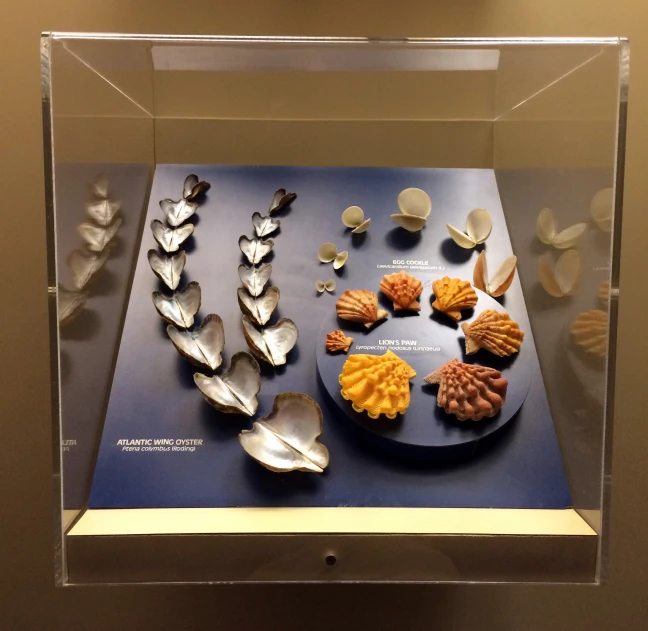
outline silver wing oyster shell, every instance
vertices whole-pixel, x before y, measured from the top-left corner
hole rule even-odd
[[[89,184],[89,194],[91,198],[98,200],[107,199],[109,195],[109,182],[108,177],[103,173],[99,173]]]
[[[239,352],[233,355],[228,371],[219,376],[208,377],[200,373],[194,373],[194,382],[207,402],[215,408],[225,413],[244,414],[252,417],[256,412],[258,406],[257,395],[261,387],[260,369],[256,360],[248,352]]]
[[[155,291],[152,295],[153,302],[156,309],[162,318],[169,323],[185,329],[191,327],[194,322],[194,317],[200,308],[201,300],[201,291],[200,286],[197,281],[192,281],[183,290],[175,292],[170,298],[159,292]]]
[[[81,312],[89,295],[87,291],[70,291],[59,284],[57,294],[58,316],[58,321],[61,326],[69,323],[75,319]]]
[[[278,321],[275,325],[267,327],[259,331],[248,317],[243,316],[242,320],[243,332],[247,343],[254,355],[273,366],[279,366],[285,364],[287,355],[297,342],[298,336],[298,328],[292,320],[285,318]]]
[[[269,254],[275,243],[270,239],[266,240],[262,240],[255,238],[249,239],[244,235],[239,238],[238,244],[241,251],[246,257],[250,264],[256,265],[261,262],[263,258]]]
[[[280,226],[280,221],[269,216],[265,217],[256,211],[252,216],[252,223],[258,238],[262,238],[276,231]]]
[[[258,297],[253,297],[243,288],[238,288],[237,293],[238,301],[241,312],[257,323],[262,326],[267,323],[278,304],[280,295],[279,289],[274,286],[270,286],[264,294]]]
[[[90,254],[77,250],[73,250],[69,255],[67,261],[69,267],[73,274],[73,282],[75,289],[80,290],[90,283],[100,269],[104,266],[108,259],[109,255],[109,250],[96,254]]]
[[[121,200],[114,200],[106,198],[90,200],[86,204],[86,211],[89,217],[97,224],[103,227],[110,225],[115,217],[119,212],[121,210],[122,204]]]
[[[217,314],[210,314],[204,318],[200,326],[193,331],[181,331],[171,324],[167,328],[167,333],[178,352],[186,359],[198,367],[215,370],[222,364],[222,353],[225,343],[223,320]]]
[[[296,193],[288,192],[284,188],[280,188],[274,193],[269,210],[269,214],[272,215],[287,206],[291,203],[296,199],[297,195]]]
[[[87,248],[92,252],[98,253],[103,251],[106,247],[114,238],[118,231],[122,221],[118,216],[111,225],[105,226],[98,226],[92,223],[84,222],[78,225],[77,229],[80,235],[85,242]]]
[[[167,228],[160,220],[153,220],[150,225],[154,239],[167,253],[172,253],[177,251],[182,243],[194,233],[194,225],[189,223],[181,226],[176,229]]]
[[[258,268],[253,266],[249,267],[241,264],[238,268],[239,277],[243,285],[250,295],[255,297],[260,295],[263,291],[270,277],[272,270],[272,265],[268,263],[260,266]]]
[[[183,250],[171,257],[160,255],[156,250],[152,249],[148,251],[147,255],[150,266],[155,275],[168,287],[172,290],[177,289],[180,279],[186,263],[186,254]]]
[[[243,430],[239,435],[239,441],[242,447],[249,455],[263,466],[273,472],[287,472],[296,470],[309,472],[322,473],[329,462],[329,450],[318,440],[322,433],[322,412],[316,401],[304,394],[293,392],[286,392],[276,396],[271,414],[255,422],[251,430]]]
[[[184,181],[183,190],[183,198],[189,201],[193,201],[209,190],[211,186],[208,182],[199,180],[198,176],[194,174],[190,174]]]
[[[196,211],[198,207],[196,203],[183,199],[176,201],[169,199],[164,199],[159,202],[160,206],[166,217],[168,224],[173,227],[178,227],[189,219]]]

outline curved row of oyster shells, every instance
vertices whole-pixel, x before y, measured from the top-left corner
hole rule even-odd
[[[410,232],[418,232],[423,228],[432,209],[432,203],[429,196],[423,190],[416,188],[406,188],[398,195],[397,202],[399,207],[400,213],[392,214],[390,216],[399,226]]]
[[[477,245],[485,242],[490,235],[492,228],[492,220],[491,216],[487,210],[480,208],[476,208],[469,213],[466,220],[466,231],[462,232],[450,224],[446,224],[447,229],[450,236],[456,244],[465,249],[472,249]]]

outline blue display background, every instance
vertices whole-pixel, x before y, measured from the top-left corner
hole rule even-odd
[[[372,506],[564,508],[572,504],[529,327],[521,289],[516,278],[503,304],[526,331],[525,349],[533,349],[531,389],[516,419],[487,438],[469,445],[470,451],[404,448],[375,436],[344,416],[321,388],[317,375],[316,352],[322,320],[329,318],[337,297],[317,294],[313,285],[334,275],[332,267],[318,264],[316,250],[326,240],[350,252],[349,262],[337,278],[337,296],[348,288],[362,288],[393,260],[422,260],[438,270],[410,270],[429,286],[432,279],[445,274],[470,279],[478,252],[461,250],[447,237],[446,222],[462,228],[469,209],[485,206],[493,215],[493,232],[486,245],[492,271],[512,251],[492,170],[186,166],[161,164],[156,170],[147,219],[163,218],[158,203],[163,197],[179,198],[184,177],[193,170],[213,185],[195,220],[196,233],[187,245],[187,267],[181,283],[200,281],[203,299],[199,318],[217,312],[225,321],[226,345],[223,368],[234,352],[245,349],[236,297],[240,256],[237,243],[240,234],[252,235],[251,216],[255,210],[265,214],[274,189],[285,187],[300,196],[281,217],[281,231],[274,239],[272,283],[281,289],[280,315],[295,320],[301,336],[285,367],[273,370],[263,365],[259,415],[268,414],[276,393],[293,390],[309,394],[320,402],[324,415],[324,441],[331,453],[331,464],[323,475],[299,473],[278,474],[265,470],[242,451],[236,436],[242,428],[250,428],[252,419],[220,414],[203,401],[192,380],[195,369],[176,353],[152,304],[151,292],[161,287],[149,268],[145,253],[155,244],[147,227],[142,240],[90,500],[92,508],[270,506]],[[429,192],[434,204],[429,222],[421,234],[410,235],[397,228],[388,215],[397,211],[396,196],[405,187],[419,187]],[[124,452],[118,440],[140,438],[203,439],[194,452]],[[340,212],[350,205],[360,205],[373,222],[366,236],[352,237],[340,222]],[[416,319],[419,327],[443,326],[427,317]],[[430,396],[430,419],[434,422],[435,396]],[[430,353],[430,371],[439,361]]]

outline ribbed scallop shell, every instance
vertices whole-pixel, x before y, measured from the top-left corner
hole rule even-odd
[[[494,310],[485,310],[471,323],[465,323],[461,325],[465,336],[466,354],[472,354],[483,348],[498,356],[508,356],[519,351],[525,334],[519,327],[518,323],[510,319],[509,313],[503,312],[498,312]]]
[[[409,406],[410,400],[410,387],[409,380],[415,377],[416,373],[410,366],[391,351],[387,351],[383,356],[360,354],[351,355],[345,362],[339,381],[342,387],[341,394],[344,399],[351,401],[353,409],[357,412],[367,411],[369,418],[376,419],[382,414],[386,414],[387,418],[394,419],[397,414],[403,414]]]
[[[394,310],[403,310],[420,311],[421,306],[417,300],[423,289],[423,285],[421,281],[403,271],[383,276],[380,285],[380,289],[393,304]]]
[[[609,302],[610,286],[610,280],[605,280],[607,281],[603,281],[599,287],[598,294],[598,299],[601,304],[607,306]]]
[[[336,310],[339,317],[345,320],[361,323],[369,328],[377,321],[387,317],[387,311],[378,308],[378,298],[376,294],[365,289],[361,290],[346,290],[336,304]]]
[[[581,347],[587,352],[602,358],[605,357],[607,346],[608,324],[608,317],[606,312],[601,310],[591,310],[582,313],[577,316],[573,322],[571,328],[571,333],[575,343]]]
[[[485,417],[493,417],[499,412],[505,401],[508,383],[499,371],[487,367],[462,363],[457,359],[453,359],[426,377],[424,381],[430,384],[439,384],[439,389],[437,397],[437,406],[443,408],[446,413],[455,415],[459,421],[470,420],[478,421]]]
[[[447,276],[433,282],[433,291],[435,299],[432,305],[433,308],[442,312],[457,321],[461,320],[461,310],[474,307],[477,303],[478,298],[476,293],[468,281],[455,278],[452,279]]]
[[[327,351],[332,352],[337,352],[342,351],[346,353],[349,350],[350,346],[353,342],[353,338],[345,336],[344,332],[340,330],[336,330],[326,334],[326,339],[325,346]]]

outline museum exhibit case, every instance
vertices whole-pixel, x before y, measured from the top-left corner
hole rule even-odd
[[[620,239],[629,46],[624,39],[438,39],[298,38],[45,33],[41,40],[51,354],[57,584],[276,582],[487,582],[600,583],[606,581]]]

